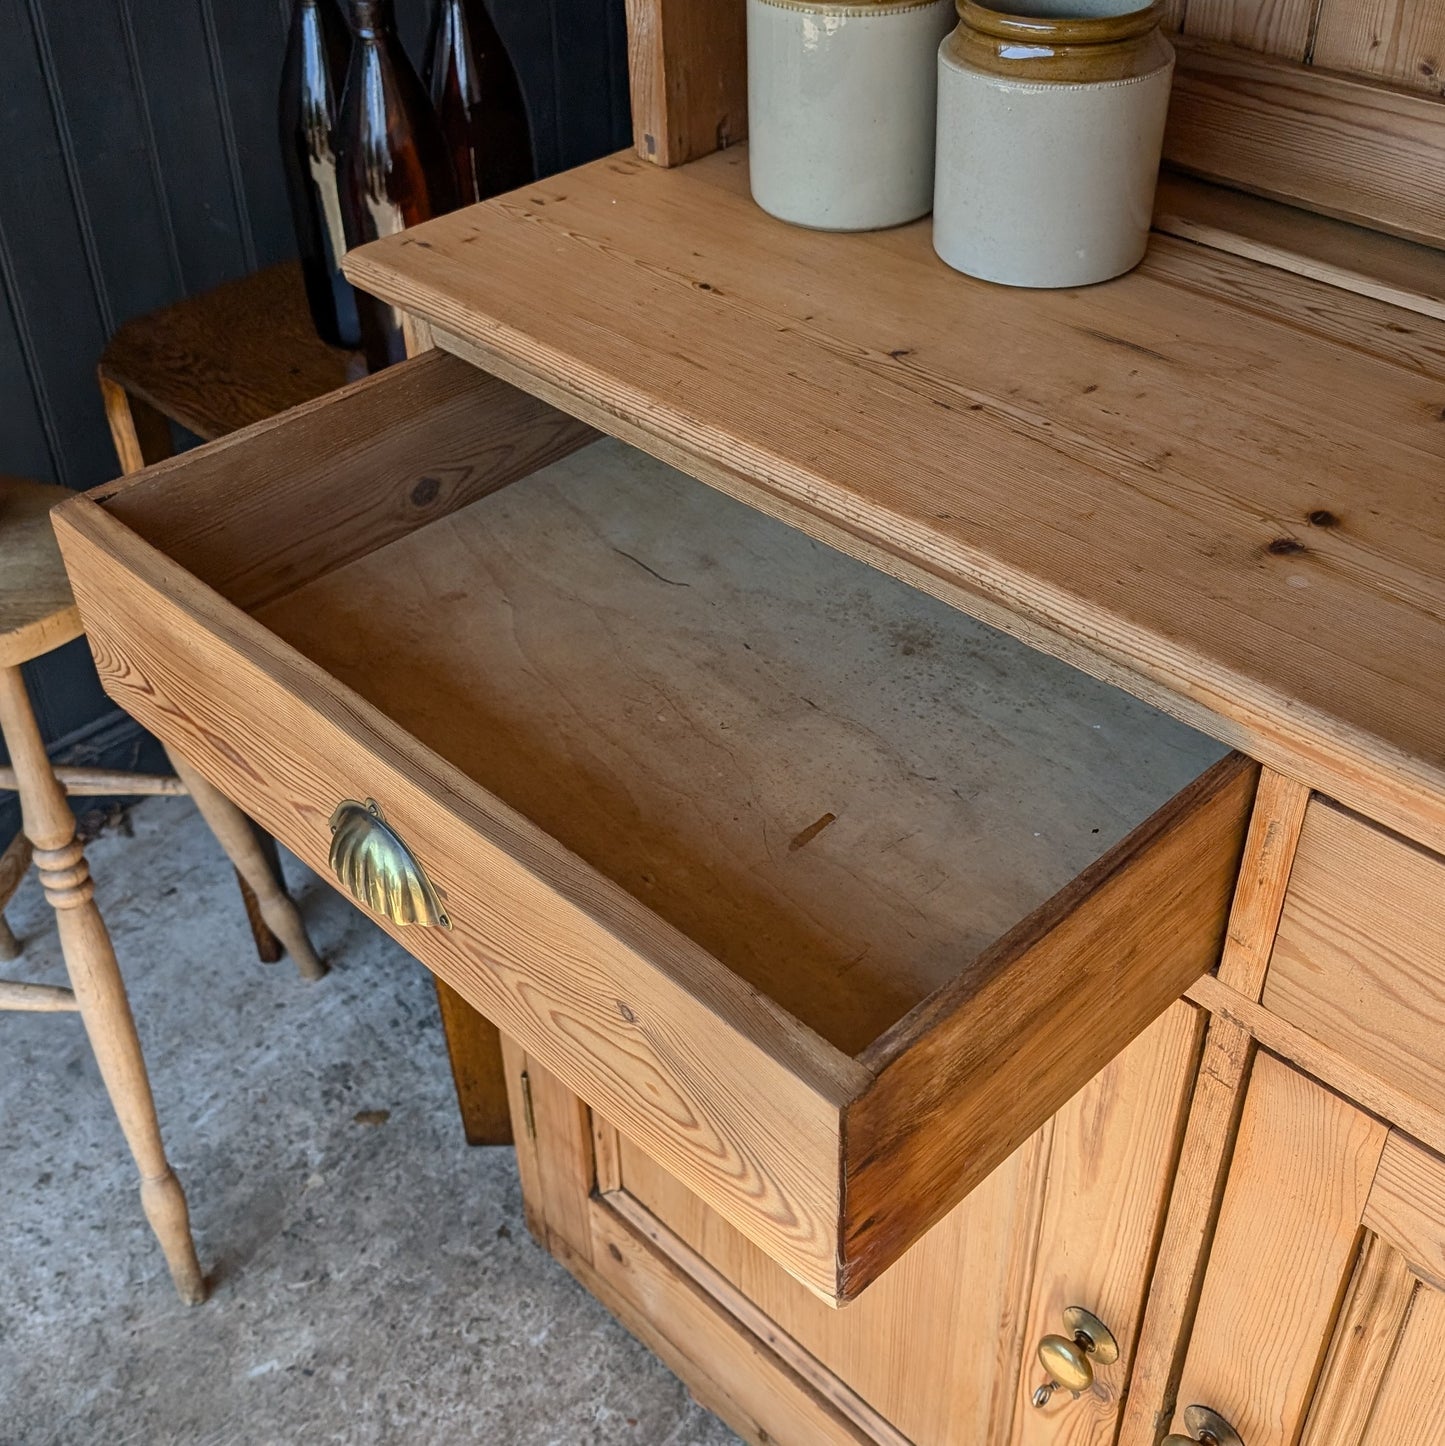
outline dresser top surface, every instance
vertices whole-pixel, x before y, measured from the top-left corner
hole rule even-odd
[[[1060,292],[1018,292],[957,276],[933,256],[927,222],[866,236],[804,232],[770,219],[750,203],[743,146],[670,171],[614,156],[352,253],[347,269],[357,283],[432,321],[439,343],[597,425],[1082,666],[1440,851],[1445,842],[1445,323],[1204,247],[1159,236],[1140,270],[1103,286]]]

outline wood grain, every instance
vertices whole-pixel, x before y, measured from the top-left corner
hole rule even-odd
[[[1363,1222],[1398,1250],[1417,1274],[1433,1283],[1434,1288],[1445,1292],[1445,1161],[1399,1131],[1390,1132],[1364,1211]]]
[[[985,1055],[991,1030],[1003,1051],[1034,1033],[1048,960],[1027,947],[1037,934],[1065,942],[1072,908],[1088,919],[1076,938],[1102,937],[1110,909],[1132,907],[1121,877],[1168,876],[1156,897],[1208,902],[1217,880],[1228,895],[1253,770],[1238,762],[1183,796],[1069,883],[1218,747],[725,499],[611,445],[371,552],[355,525],[341,535],[360,555],[264,610],[280,637],[194,579],[91,500],[75,503],[66,535],[98,619],[91,644],[113,694],[317,868],[325,865],[326,819],[340,797],[376,797],[451,898],[455,935],[410,930],[403,940],[472,1005],[507,1030],[826,1300],[858,1292],[928,1221],[905,1213],[860,1270],[848,1272],[841,1200],[843,1111],[871,1077],[850,1055],[944,984],[943,1029]],[[1093,1034],[1065,1026],[1064,1068],[1034,1072],[1029,1099],[1045,1116],[1176,997],[1195,961],[1189,948],[1136,947],[1126,941],[1090,978],[1110,982],[1067,1010],[1109,1016]],[[150,530],[192,536],[161,504],[163,478],[191,475],[169,463],[109,500]],[[936,1177],[929,1203],[945,1209],[1017,1144],[988,1123],[970,1143],[970,1174]],[[485,407],[423,410],[430,448],[444,454],[485,428]],[[917,1115],[920,1134],[997,1108],[983,1073],[937,1119]],[[312,434],[305,408],[264,435],[274,471]],[[395,368],[395,386],[350,394],[395,417],[421,373]],[[401,524],[362,486],[352,506],[383,530]],[[215,498],[229,442],[196,454]],[[1043,911],[1002,953],[987,946],[1030,910]],[[971,1029],[965,980],[978,969],[984,1003]],[[457,361],[440,355],[410,363],[456,381]]]
[[[1263,1054],[1256,1060],[1178,1397],[1180,1403],[1205,1402],[1225,1416],[1247,1442],[1292,1442],[1301,1429],[1344,1291],[1355,1266],[1362,1214],[1388,1133],[1385,1126],[1271,1056]]]
[[[1361,1446],[1394,1446],[1404,1442],[1434,1443],[1445,1439],[1445,1365],[1439,1344],[1445,1336],[1445,1290],[1422,1286],[1414,1293],[1411,1309],[1375,1402],[1367,1434],[1361,1439]]]
[[[333,572],[259,613],[266,626],[844,1052],[854,1056],[939,987],[973,976],[975,959],[1217,759],[1218,746],[1108,689],[611,441],[575,455],[499,495]]]
[[[501,1033],[499,1039],[502,1066],[515,1146],[515,1154],[522,1193],[524,1219],[533,1238],[544,1249],[551,1249],[546,1213],[547,1201],[541,1178],[540,1153],[547,1143],[538,1138],[528,1056],[521,1046]],[[585,1196],[592,1187],[594,1176],[588,1171],[577,1176],[571,1187],[573,1193]]]
[[[1372,77],[1438,96],[1445,92],[1445,9],[1435,0],[1322,0],[1311,54],[1315,65]]]
[[[745,0],[627,0],[628,56],[634,137],[637,155],[663,166],[678,166],[746,138],[747,125]]]
[[[751,1329],[766,1320],[769,1344],[781,1352],[804,1352],[824,1391],[829,1379],[870,1403],[890,1424],[890,1432],[856,1416],[878,1442],[892,1443],[897,1432],[917,1446],[975,1446],[982,1442],[1111,1443],[1124,1382],[1198,1056],[1200,1015],[1182,1003],[1171,1009],[915,1246],[860,1299],[841,1312],[827,1311],[635,1147],[623,1143],[622,1188],[612,1203],[639,1230],[652,1220],[651,1238],[675,1258],[699,1257],[707,1269],[691,1273]],[[1036,1413],[1027,1400],[1039,1378],[1033,1348],[1042,1333],[1058,1330],[1063,1307],[1087,1302],[1107,1319],[1124,1342],[1125,1360],[1100,1372],[1100,1387],[1082,1399]]]
[[[263,925],[266,938],[277,941],[291,957],[301,977],[312,982],[325,976],[329,968],[315,952],[299,910],[287,891],[274,838],[258,830],[250,818],[187,760],[183,753],[166,746],[170,762],[204,821],[236,870]],[[263,937],[252,922],[258,941]]]
[[[470,1145],[512,1145],[513,1139],[504,1082],[493,1064],[501,1051],[498,1029],[439,977],[434,981],[465,1138]]]
[[[1300,61],[1305,59],[1309,48],[1313,20],[1322,0],[1188,0],[1183,25],[1185,35]]]
[[[70,988],[100,1074],[137,1171],[141,1205],[165,1257],[178,1295],[188,1306],[202,1303],[208,1291],[191,1235],[186,1197],[167,1160],[141,1046],[112,943],[94,897],[95,889],[76,829],[76,819],[51,768],[19,665],[0,666],[0,736],[17,772],[23,829],[32,846],[34,863],[48,904],[52,907]]]
[[[1215,1230],[1255,1052],[1254,1040],[1243,1026],[1217,1015],[1210,1022],[1144,1320],[1130,1394],[1124,1408],[1119,1446],[1152,1446],[1173,1415],[1178,1384],[1204,1278],[1204,1266]],[[1259,998],[1309,795],[1301,785],[1267,769],[1261,772],[1217,979],[1252,1000]]]
[[[1322,1044],[1431,1109],[1439,1112],[1445,1099],[1445,1063],[1439,1046],[1445,1023],[1445,861],[1318,799],[1309,807],[1263,995],[1265,1006]]]
[[[60,766],[52,769],[68,796],[184,796],[187,790],[181,781],[173,776],[74,766]],[[0,790],[14,790],[17,786],[15,770],[10,766],[0,767]],[[0,904],[5,900],[4,885],[0,882]]]
[[[1155,1446],[1174,1414],[1180,1378],[1204,1281],[1205,1267],[1216,1228],[1255,1054],[1255,1043],[1246,1029],[1217,1015],[1210,1020],[1145,1310],[1118,1439],[1121,1446]]]
[[[917,1446],[922,1437],[907,1438],[848,1384],[836,1376],[776,1320],[762,1309],[726,1274],[679,1237],[620,1183],[601,1203],[714,1300],[737,1326],[752,1334],[865,1435],[871,1446]],[[924,1349],[909,1352],[908,1375],[923,1377],[915,1363],[936,1337],[924,1326],[917,1344]],[[630,1154],[634,1176],[644,1174],[651,1163],[634,1150]],[[927,1385],[930,1389],[952,1397],[955,1414],[961,1403],[936,1376]],[[844,1313],[825,1312],[826,1318],[857,1326],[857,1310]],[[706,1223],[716,1253],[716,1235],[727,1229],[715,1216]],[[733,1265],[744,1251],[756,1251],[733,1233]],[[903,1363],[888,1353],[892,1377],[899,1377]],[[867,1338],[876,1344],[886,1338],[869,1331]],[[916,1314],[908,1320],[911,1327],[925,1324]],[[819,1303],[799,1292],[817,1311]],[[706,1207],[695,1206],[707,1218]]]
[[[1445,133],[1445,110],[1437,100],[1227,47],[1181,42],[1164,148],[1165,157],[1175,165],[1212,179],[1431,245],[1445,244],[1445,195],[1436,187],[1421,184],[1421,177],[1433,173]]]
[[[66,987],[24,982],[15,982],[0,980],[0,1011],[41,1012],[74,1012],[78,1008],[73,991]]]
[[[675,1264],[603,1206],[594,1206],[592,1216],[594,1284],[579,1276],[627,1326],[687,1382],[693,1391],[748,1440],[760,1446],[795,1443],[822,1446],[876,1446],[866,1434],[755,1337],[745,1331]],[[573,1267],[567,1253],[559,1254],[564,1264]]]
[[[1179,1001],[1054,1116],[1044,1201],[1024,1337],[1032,1348],[1046,1333],[1059,1331],[1065,1308],[1084,1303],[1107,1323],[1121,1344],[1118,1362],[1098,1368],[1094,1387],[1076,1402],[1063,1398],[1044,1411],[1035,1410],[1029,1397],[1043,1376],[1029,1349],[1016,1390],[1014,1424],[1008,1440],[1021,1446],[1113,1446],[1130,1382],[1141,1321],[1177,1165],[1202,1045],[1204,1018],[1198,1010]]]
[[[0,853],[0,911],[6,906],[24,879],[31,865],[32,851],[30,844],[24,833],[20,831]]]
[[[376,244],[347,258],[355,279],[436,322],[439,342],[721,488],[898,568],[985,619],[1149,697],[1276,768],[1423,839],[1445,843],[1445,682],[1436,666],[1445,611],[1435,497],[1444,449],[1445,366],[1418,372],[1399,361],[1399,311],[1350,295],[1227,255],[1198,268],[1199,247],[1163,239],[1137,273],[1078,293],[1022,293],[969,282],[936,263],[925,226],[847,237],[781,230],[746,199],[746,155],[735,149],[669,172],[616,156],[506,200],[427,224],[427,248]],[[1276,286],[1304,303],[1280,316],[1268,302]],[[1350,308],[1348,346],[1332,334],[1339,306]],[[480,248],[490,260],[484,273],[467,260]]]
[[[862,1056],[878,1077],[847,1109],[844,1125],[844,1290],[858,1292],[1051,1114],[1194,980],[1218,963],[1256,781],[1255,766],[1236,756],[1223,761],[994,947],[968,978],[921,1006]]]
[[[99,375],[98,381],[115,451],[123,473],[132,473],[172,455],[175,449],[169,423],[161,413],[138,397],[131,397],[124,388],[104,375]]]
[[[748,1332],[696,1282],[595,1195],[596,1171],[585,1139],[611,1127],[589,1115],[575,1095],[513,1041],[503,1036],[501,1045],[516,1136],[526,1218],[534,1236],[616,1317],[685,1380],[692,1395],[757,1446],[824,1443],[828,1446],[874,1446],[761,1338]]]
[[[185,576],[90,500],[81,498],[61,523],[99,669],[113,695],[231,797],[244,797],[257,820],[326,878],[330,812],[344,797],[375,797],[448,897],[454,930],[396,930],[400,942],[583,1096],[605,1108],[814,1288],[836,1297],[840,1108],[867,1078],[864,1069],[828,1047],[698,948],[245,615]]]
[[[677,1255],[677,1246],[705,1261],[749,1307],[773,1324],[773,1331],[810,1359],[819,1389],[829,1380],[867,1404],[914,1446],[967,1446],[1006,1439],[1012,1427],[1020,1370],[1030,1358],[1023,1305],[1029,1298],[1038,1255],[1038,1230],[1047,1176],[1050,1130],[1046,1128],[1020,1148],[858,1299],[841,1311],[828,1309],[636,1146],[622,1140],[622,1186],[634,1212],[652,1220],[659,1247]]]
[[[1221,981],[1249,998],[1258,999],[1263,986],[1310,796],[1303,785],[1265,768],[1260,777],[1236,888],[1230,910],[1228,930],[1218,972]]]
[[[1445,1151],[1445,1112],[1439,1099],[1424,1102],[1400,1090],[1345,1055],[1327,1047],[1300,1028],[1232,990],[1212,976],[1205,976],[1188,989],[1186,996],[1221,1019],[1229,1020],[1253,1036],[1262,1046],[1283,1057],[1372,1112],[1404,1128],[1436,1150]]]
[[[73,495],[67,488],[0,475],[0,626],[0,668],[25,663],[81,635],[82,624],[48,518],[52,507]]]
[[[109,383],[208,441],[241,429],[339,387],[360,373],[349,353],[329,347],[317,337],[307,307],[298,263],[288,262],[243,277],[124,323],[107,344],[98,368],[103,391]],[[153,458],[141,437],[139,458],[121,456],[127,470]],[[107,392],[107,409],[114,425],[116,399]],[[143,432],[148,417],[138,420]]]
[[[453,358],[434,351],[239,432],[97,491],[111,512],[239,607],[252,609],[519,478],[593,439],[591,429]]]
[[[1377,1235],[1368,1235],[1362,1245],[1360,1256],[1339,1314],[1301,1440],[1301,1446],[1358,1446],[1369,1439],[1368,1429],[1380,1387],[1405,1324],[1418,1285],[1403,1256]]]
[[[1157,230],[1397,306],[1445,320],[1445,255],[1439,250],[1168,170],[1160,176],[1153,223]]]

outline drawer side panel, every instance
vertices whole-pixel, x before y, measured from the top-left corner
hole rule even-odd
[[[850,1106],[845,1123],[845,1294],[860,1291],[1089,1080],[1220,959],[1259,767],[1236,753],[1221,761],[995,946],[964,990],[938,996],[879,1041],[878,1055],[892,1049],[869,1092]]]

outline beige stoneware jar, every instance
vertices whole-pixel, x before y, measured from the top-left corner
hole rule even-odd
[[[959,271],[994,282],[1023,287],[1073,287],[1106,280],[1137,266],[1147,246],[1175,52],[1159,30],[1163,4],[1126,0],[958,0],[959,26],[940,46],[934,244],[939,257]]]
[[[850,231],[894,226],[926,215],[932,204],[938,44],[954,23],[954,0],[873,0],[844,4],[813,0],[747,0],[750,185],[756,204],[782,220],[816,229]]]

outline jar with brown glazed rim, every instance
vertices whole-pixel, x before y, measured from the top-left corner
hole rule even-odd
[[[798,225],[827,230],[865,230],[897,225],[926,214],[933,203],[936,49],[954,22],[953,0],[747,0],[750,184],[755,202],[770,214]]]
[[[956,269],[990,281],[1025,287],[1071,287],[1110,279],[1136,266],[1146,251],[1174,62],[1174,51],[1160,31],[1163,1],[1142,5],[1130,0],[958,0],[959,26],[940,46],[934,244],[941,258]]]

